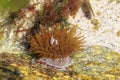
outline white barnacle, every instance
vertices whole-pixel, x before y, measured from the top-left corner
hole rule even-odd
[[[50,44],[51,46],[55,43],[56,46],[58,44],[58,40],[57,40],[52,36],[50,40]]]
[[[55,44],[57,45],[58,44],[58,40],[55,40]]]
[[[54,40],[53,35],[50,40],[50,45],[54,45],[52,44],[55,42],[55,38]]]

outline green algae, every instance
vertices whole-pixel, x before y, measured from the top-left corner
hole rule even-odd
[[[23,7],[24,7],[28,0],[0,0],[0,9],[9,9],[13,11],[15,11]]]
[[[75,56],[74,54],[74,58],[75,62],[72,67],[73,71],[78,72],[80,74],[92,76],[97,76],[101,79],[106,79],[105,75],[109,75],[107,74],[105,74],[105,73],[110,71],[116,68],[119,69],[120,67],[120,54],[114,51],[113,51],[110,49],[106,47],[102,46],[91,46],[85,49],[85,50],[81,52],[76,54]],[[115,73],[114,71],[113,73]],[[113,76],[112,74],[111,76]],[[119,73],[120,75],[120,72]]]

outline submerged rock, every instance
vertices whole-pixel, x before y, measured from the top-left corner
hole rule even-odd
[[[101,79],[106,79],[106,75],[113,73],[117,73],[116,72],[120,74],[119,67],[120,69],[120,54],[116,52],[115,52],[108,48],[103,46],[89,46],[91,47],[87,47],[83,52],[77,53],[76,54],[75,56],[74,54],[74,58],[73,56],[75,62],[72,67],[72,70],[79,73],[80,74],[92,76],[97,76]],[[115,69],[116,71],[113,70]],[[113,76],[112,74],[111,76]],[[111,72],[112,71],[114,72]]]
[[[22,75],[18,70],[17,68],[10,65],[4,62],[0,62],[0,80],[21,80],[22,79]]]

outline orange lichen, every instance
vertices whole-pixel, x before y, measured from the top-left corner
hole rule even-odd
[[[30,49],[29,49],[36,57],[41,58],[39,57],[45,58],[49,58],[54,59],[63,58],[69,56],[75,52],[81,50],[83,46],[84,40],[83,42],[83,37],[79,35],[81,34],[76,35],[76,28],[63,28],[57,25],[58,26],[55,26],[51,28],[40,28],[40,32],[36,32],[35,34],[28,37],[28,42],[30,46]]]

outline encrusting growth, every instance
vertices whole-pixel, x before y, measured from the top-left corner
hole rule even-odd
[[[72,27],[74,28],[63,28],[59,25],[55,25],[54,27],[50,28],[46,27],[48,28],[42,27],[44,28],[40,28],[40,31],[35,33],[35,34],[28,37],[28,41],[30,42],[28,42],[30,46],[30,49],[29,49],[36,57],[41,58],[46,58],[55,59],[64,58],[71,55],[72,54],[77,51],[81,50],[83,46],[84,40],[83,42],[83,38],[80,34],[76,35],[76,28]]]

